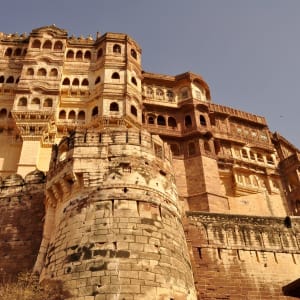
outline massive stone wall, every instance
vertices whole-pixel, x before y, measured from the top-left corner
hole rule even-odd
[[[292,299],[283,295],[282,287],[299,277],[300,255],[300,219],[296,217],[279,218],[267,217],[251,217],[245,216],[190,212],[188,216],[185,228],[190,251],[197,291],[199,299],[237,299]]]
[[[42,237],[42,233],[44,212],[44,195],[45,181],[44,174],[37,171],[27,175],[24,180],[20,175],[10,175],[3,180],[0,193],[0,258],[0,272],[2,276],[7,278],[8,275],[13,277],[22,271],[32,270],[35,261],[37,256]]]

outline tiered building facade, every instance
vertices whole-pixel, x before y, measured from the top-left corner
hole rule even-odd
[[[0,264],[2,271],[13,273],[33,266],[41,275],[41,279],[58,279],[63,281],[74,299],[288,299],[286,295],[298,295],[295,285],[287,285],[300,277],[300,176],[300,151],[279,134],[270,132],[265,118],[218,104],[212,103],[208,84],[198,75],[189,72],[174,76],[149,73],[142,70],[140,46],[126,34],[108,33],[87,38],[68,36],[66,31],[53,25],[35,29],[28,35],[0,34],[0,171],[2,178],[1,194],[3,211],[1,237],[3,260]],[[43,214],[45,208],[44,221],[34,217],[34,227],[19,223],[23,216]],[[45,197],[45,206],[37,210],[34,201],[40,203]],[[38,256],[36,241],[41,242]],[[14,260],[12,250],[20,255]],[[26,259],[19,254],[26,250]]]

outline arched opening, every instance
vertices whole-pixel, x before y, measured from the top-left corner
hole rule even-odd
[[[171,144],[170,146],[172,154],[175,156],[181,155],[180,154],[180,150],[178,145],[176,144]]]
[[[135,77],[132,77],[131,80],[132,83],[137,86],[137,81]]]
[[[37,40],[34,40],[32,44],[32,48],[40,48],[41,44],[40,40],[36,39]]]
[[[137,117],[137,110],[135,106],[131,105],[131,114]]]
[[[153,97],[153,89],[149,87],[148,89],[147,87],[147,92],[146,92],[148,97]]]
[[[79,86],[79,79],[78,78],[74,78],[72,82],[72,85],[75,86]]]
[[[77,51],[76,55],[76,59],[82,59],[83,58],[83,54],[81,50]]]
[[[81,85],[84,86],[88,86],[89,84],[89,82],[87,78],[85,78],[84,80],[83,78]]]
[[[17,48],[14,52],[14,55],[17,56],[21,56],[22,52],[22,49],[21,48]]]
[[[115,72],[113,73],[111,78],[114,79],[120,79],[120,76],[118,72]]]
[[[27,98],[23,97],[21,98],[20,98],[18,102],[18,106],[27,106]]]
[[[66,85],[70,85],[70,81],[69,78],[64,78],[63,83],[61,84]]]
[[[186,115],[185,118],[185,127],[187,127],[187,128],[192,126],[192,120],[190,115]]]
[[[200,125],[203,126],[207,126],[206,120],[204,116],[202,115],[200,115]]]
[[[192,142],[188,144],[188,153],[189,155],[193,155],[196,154],[196,149],[195,144],[196,143]]]
[[[66,119],[66,114],[65,110],[61,110],[59,113],[59,119]]]
[[[155,117],[153,116],[149,116],[148,119],[148,124],[155,124]]]
[[[40,99],[38,98],[34,98],[31,102],[31,104],[38,105],[40,105]]]
[[[75,120],[76,118],[76,114],[74,110],[71,110],[68,115],[68,119]]]
[[[79,111],[78,116],[78,120],[85,120],[85,111],[81,111],[83,110]]]
[[[104,49],[100,48],[97,53],[97,59],[101,58],[103,54],[103,50]]]
[[[137,52],[133,49],[131,49],[131,56],[135,59],[137,59]]]
[[[53,105],[53,100],[49,98],[48,98],[44,101],[44,105],[42,106],[47,107],[52,107]]]
[[[169,127],[173,127],[173,128],[177,127],[177,122],[175,118],[171,117],[169,117],[168,120],[168,125]]]
[[[13,76],[9,76],[6,81],[6,83],[14,83],[14,77]]]
[[[98,76],[95,81],[95,85],[99,83],[100,83],[101,79],[100,76]]]
[[[34,74],[34,69],[32,68],[28,68],[26,74],[26,75],[31,76],[35,75]]]
[[[51,49],[52,47],[52,42],[50,40],[46,40],[43,45],[42,48],[45,49]]]
[[[50,76],[53,77],[54,77],[58,76],[58,72],[56,68],[52,68],[50,72]]]
[[[90,51],[86,51],[84,55],[84,58],[87,59],[91,59],[91,52]]]
[[[5,79],[4,76],[0,76],[0,83],[4,83]]]
[[[110,111],[119,111],[119,107],[118,103],[114,102],[113,101],[110,105]]]
[[[97,106],[93,108],[92,112],[92,116],[97,116],[98,114],[98,107]]]
[[[113,52],[116,53],[120,54],[121,52],[121,46],[119,44],[115,44],[113,47]]]
[[[174,93],[170,90],[167,90],[166,94],[169,101],[172,101],[174,97]]]
[[[7,111],[4,107],[2,110],[1,108],[0,115],[0,119],[5,119],[7,116]]]
[[[60,41],[56,41],[54,45],[54,50],[62,50],[63,48],[63,43]]]
[[[66,54],[67,59],[73,59],[74,57],[74,51],[72,50],[68,50],[67,55]]]
[[[156,91],[156,95],[158,99],[163,99],[164,95],[164,93],[162,89],[157,89]]]
[[[161,126],[165,126],[166,125],[166,121],[164,117],[160,115],[157,117],[157,124]]]
[[[10,57],[12,54],[12,48],[7,48],[5,52],[5,56],[6,56]]]
[[[38,70],[37,75],[40,76],[46,76],[47,72],[45,68],[42,68]]]

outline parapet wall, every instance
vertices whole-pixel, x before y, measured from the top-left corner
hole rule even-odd
[[[284,296],[281,288],[299,277],[300,259],[300,218],[294,217],[279,218],[271,217],[252,217],[236,215],[188,212],[185,230],[190,250],[196,286],[199,299],[291,299]]]
[[[10,175],[2,181],[0,193],[0,209],[1,213],[0,218],[0,270],[1,276],[5,277],[10,276],[15,277],[19,272],[23,271],[32,270],[35,261],[37,256],[42,236],[44,211],[45,183],[45,175],[41,172],[37,171],[29,174],[24,179],[19,175]]]

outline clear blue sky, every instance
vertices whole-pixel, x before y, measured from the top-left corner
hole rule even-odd
[[[98,32],[123,32],[129,34],[139,43],[143,50],[143,68],[147,71],[174,75],[188,71],[201,74],[210,86],[213,102],[265,116],[271,130],[279,132],[298,147],[300,147],[299,113],[300,109],[300,0],[80,0],[17,0],[7,1],[2,5],[0,13],[0,30],[7,33],[20,32],[30,32],[33,28],[53,24],[65,29],[71,34],[86,36]]]

